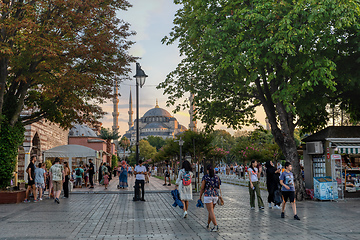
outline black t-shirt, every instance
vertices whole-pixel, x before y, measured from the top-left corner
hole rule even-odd
[[[27,169],[30,169],[30,173],[29,175],[28,173],[28,181],[30,181],[30,175],[31,174],[32,181],[35,181],[35,166],[31,161],[30,164],[29,164]]]
[[[94,164],[92,163],[90,163],[89,172],[89,174],[94,174]]]

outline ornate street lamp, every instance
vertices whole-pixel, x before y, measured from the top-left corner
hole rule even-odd
[[[146,77],[148,77],[142,69],[139,63],[136,63],[136,75],[134,76],[136,79],[136,163],[138,166],[139,160],[139,85],[142,89],[142,87],[145,83]]]

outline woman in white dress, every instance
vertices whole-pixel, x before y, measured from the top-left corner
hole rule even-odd
[[[188,213],[187,212],[189,203],[188,201],[193,199],[192,194],[192,185],[191,183],[193,176],[191,165],[189,161],[185,160],[182,165],[182,169],[179,172],[178,178],[176,182],[176,189],[177,187],[180,195],[180,199],[185,207],[183,209],[184,211],[183,217],[186,218]]]

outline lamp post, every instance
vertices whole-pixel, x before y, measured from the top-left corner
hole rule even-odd
[[[146,77],[148,77],[142,69],[139,63],[136,63],[136,74],[134,77],[136,80],[136,163],[138,166],[139,162],[139,84],[142,89],[143,84],[144,85]]]
[[[181,136],[179,141],[180,151],[180,170],[182,166],[182,147],[184,143],[184,140],[183,142],[182,138]]]

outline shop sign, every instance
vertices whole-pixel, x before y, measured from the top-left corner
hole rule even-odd
[[[331,157],[331,159],[335,159],[333,160],[338,159],[340,160],[341,159],[341,155],[339,154],[332,154]]]
[[[329,161],[330,157],[330,151],[328,146],[327,151],[327,158]]]

